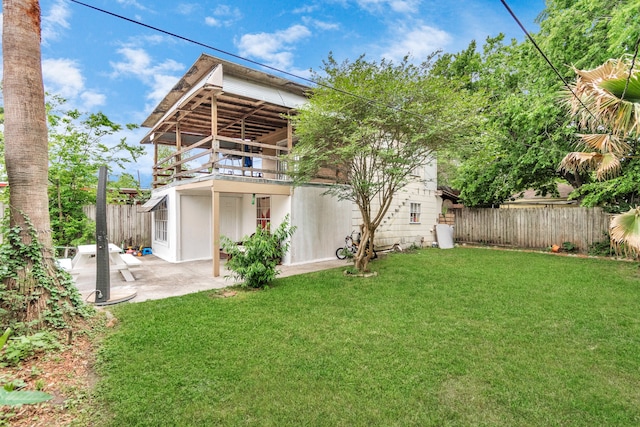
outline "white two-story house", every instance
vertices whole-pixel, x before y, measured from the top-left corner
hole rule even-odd
[[[141,142],[154,145],[153,196],[142,208],[152,214],[152,248],[155,255],[170,262],[211,259],[214,277],[220,273],[220,235],[239,241],[254,232],[257,226],[278,226],[287,215],[297,229],[291,240],[291,247],[283,263],[296,264],[333,259],[337,248],[344,244],[344,237],[359,227],[359,211],[352,203],[321,195],[332,182],[324,178],[296,188],[292,185],[280,156],[289,153],[295,143],[295,134],[287,117],[306,101],[309,88],[286,79],[203,54],[141,125],[150,129]],[[376,235],[376,247],[382,249],[391,245],[430,244],[434,238],[433,230],[439,211],[439,199],[436,194],[436,160],[417,169],[415,179],[399,193]]]

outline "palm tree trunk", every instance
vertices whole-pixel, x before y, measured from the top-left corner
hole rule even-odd
[[[5,137],[5,157],[10,199],[9,211],[11,227],[20,227],[22,244],[32,244],[28,228],[33,227],[42,248],[48,274],[54,274],[47,188],[48,182],[48,142],[41,63],[40,36],[40,8],[38,0],[3,0],[3,89],[5,113],[4,133]],[[41,294],[32,300],[26,308],[23,321],[38,320],[45,306],[48,295],[38,292],[37,279],[28,276],[34,261],[27,260],[27,268],[22,269],[18,280],[7,284],[9,289],[16,289],[30,296]]]
[[[38,0],[3,0],[3,90],[5,110],[5,159],[9,184],[11,225],[24,225],[22,215],[16,215],[21,212],[28,217],[37,231],[40,242],[50,249],[52,245],[51,239],[47,189],[48,179],[48,144],[43,84],[42,79],[40,45],[40,9]]]

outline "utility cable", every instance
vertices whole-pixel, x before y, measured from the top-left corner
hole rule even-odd
[[[68,0],[74,3],[129,22],[182,40],[220,53],[262,67],[311,83],[315,83],[313,80],[303,77],[294,74],[250,59],[212,46],[166,30],[147,24],[141,22],[89,4],[76,0]]]
[[[638,50],[640,45],[640,37],[639,37],[636,42],[634,48],[634,55],[633,55],[630,67],[628,76],[627,76],[624,89],[621,98],[622,100],[625,97],[630,81],[638,54]]]
[[[579,102],[582,106],[596,122],[601,122],[589,109],[578,96],[558,70],[539,46],[506,2],[506,0],[501,0],[501,2],[536,49],[555,73],[558,76],[565,86]]]
[[[374,104],[382,106],[396,111],[406,113],[428,120],[430,119],[417,113],[411,112],[395,106],[384,104],[366,97],[343,90],[324,83],[315,81],[280,69],[227,51],[215,47],[163,29],[147,24],[83,2],[78,0],[69,0],[77,4],[94,10],[129,22],[179,39],[217,52],[252,64],[264,68],[322,87]]]

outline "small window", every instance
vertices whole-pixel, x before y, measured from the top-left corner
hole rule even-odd
[[[256,214],[257,220],[257,226],[261,227],[262,229],[269,230],[270,226],[270,197],[258,197],[256,200],[256,204],[257,210]]]
[[[411,224],[415,224],[420,223],[420,211],[421,205],[418,203],[411,203],[410,206],[410,222]]]
[[[167,199],[166,197],[153,209],[154,215],[155,231],[154,236],[154,240],[160,242],[168,242],[168,216]]]

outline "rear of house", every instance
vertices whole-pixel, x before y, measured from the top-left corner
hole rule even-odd
[[[288,214],[291,224],[298,227],[291,240],[291,248],[283,263],[296,264],[332,259],[347,234],[359,226],[359,213],[352,203],[323,195],[332,181],[326,177],[295,188],[286,174],[286,164],[282,159],[295,145],[295,136],[288,116],[306,101],[309,88],[287,80],[203,54],[165,97],[142,125],[151,129],[141,142],[154,146],[153,197],[141,208],[153,214],[152,246],[155,255],[171,262],[212,259],[213,275],[219,275],[219,242],[221,234],[237,242],[254,232],[257,227],[278,226]],[[433,241],[432,229],[438,214],[438,200],[436,196],[436,166],[434,161],[417,172],[414,180],[397,197],[378,233],[376,244],[383,247],[399,243],[405,245]]]

